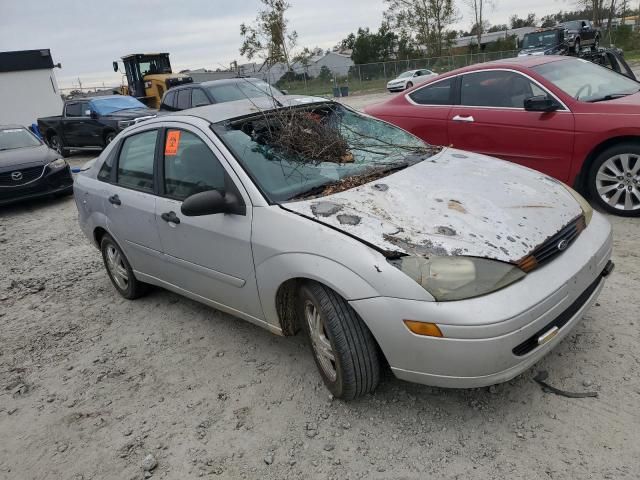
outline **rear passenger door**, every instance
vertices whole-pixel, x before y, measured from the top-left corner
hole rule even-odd
[[[574,121],[572,113],[564,106],[553,112],[533,112],[524,110],[524,100],[534,96],[551,94],[529,78],[517,72],[509,70],[486,70],[463,75],[460,87],[460,104],[453,107],[449,115],[449,143],[454,147],[496,157],[529,167],[561,179],[568,177],[573,149]]]
[[[106,161],[102,169],[109,169],[109,172],[99,172],[98,178],[106,182],[103,209],[107,217],[107,229],[124,251],[134,271],[157,277],[161,276],[164,271],[160,240],[155,219],[155,211],[156,197],[154,192],[155,176],[155,156],[160,137],[159,129],[152,129],[132,134],[119,141],[115,165],[109,166]]]
[[[177,124],[165,130],[160,165],[161,172],[160,193],[156,206],[156,218],[167,265],[165,279],[179,288],[235,313],[240,312],[262,320],[263,316],[257,290],[251,245],[251,231],[252,211],[249,198],[214,143],[202,132],[195,128]],[[182,201],[193,194],[214,189],[223,192],[232,192],[242,199],[247,208],[245,214],[219,214],[199,216],[186,216],[181,213]]]

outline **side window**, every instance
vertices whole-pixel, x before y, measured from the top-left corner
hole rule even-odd
[[[177,108],[180,110],[191,108],[191,89],[182,89],[177,92]]]
[[[198,88],[194,88],[192,91],[192,107],[207,105],[211,104],[208,98],[202,89]]]
[[[153,192],[153,169],[157,135],[157,131],[153,130],[130,136],[125,139],[119,156],[117,174],[117,183],[124,187],[131,188],[148,192]]]
[[[84,102],[80,104],[80,116],[85,117],[91,116],[90,115],[90,109],[89,104],[88,102]]]
[[[225,171],[216,156],[206,144],[197,136],[184,130],[169,129],[166,133],[164,152],[164,188],[166,196],[182,200],[196,193],[215,189],[225,191]]]
[[[166,107],[169,109],[173,109],[175,106],[175,91],[168,91],[163,101],[162,107]]]
[[[98,180],[109,182],[111,181],[111,174],[113,167],[114,161],[118,148],[114,145],[113,149],[103,164],[97,176]]]
[[[524,99],[534,96],[534,85],[529,79],[515,72],[503,71],[486,71],[468,74],[463,76],[461,90],[461,104],[467,106],[481,106],[503,108],[524,108]],[[537,91],[541,90],[536,86]]]
[[[453,79],[447,79],[426,86],[411,93],[409,96],[415,103],[426,105],[451,105]]]
[[[81,104],[79,103],[70,103],[66,105],[65,116],[70,117],[77,117],[81,116]]]

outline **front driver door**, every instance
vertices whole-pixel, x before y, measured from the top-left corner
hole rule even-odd
[[[564,106],[553,112],[534,112],[524,110],[524,100],[529,97],[550,94],[539,85],[521,74],[510,70],[487,70],[463,75],[461,85],[460,104],[451,108],[449,120],[449,140],[453,147],[492,156],[517,163],[563,180],[568,178],[573,150],[574,134],[574,119],[572,113]]]
[[[261,320],[263,316],[257,290],[251,245],[251,232],[252,212],[248,197],[230,169],[213,142],[197,129],[176,124],[176,128],[166,128],[160,166],[163,173],[161,177],[161,196],[157,199],[156,218],[167,265],[167,270],[164,280],[183,290],[210,301],[235,313],[240,312]],[[221,214],[188,217],[181,213],[181,202],[192,194],[213,189],[236,192],[247,206],[245,215]]]

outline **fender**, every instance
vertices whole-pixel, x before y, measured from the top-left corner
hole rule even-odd
[[[297,278],[302,278],[319,281],[334,290],[346,300],[352,300],[368,298],[379,296],[378,292],[367,282],[353,271],[330,259],[322,256],[306,253],[286,253],[273,256],[256,266],[256,277],[261,301],[266,321],[273,326],[280,326],[276,305],[276,295],[279,288],[285,281]]]

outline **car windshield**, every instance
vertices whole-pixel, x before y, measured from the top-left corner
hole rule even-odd
[[[592,102],[607,100],[632,94],[640,91],[640,83],[604,67],[582,59],[569,59],[562,61],[557,61],[533,67],[535,71],[569,95],[578,100]]]
[[[300,198],[322,196],[363,184],[419,162],[432,155],[436,149],[400,128],[358,113],[333,102],[298,108],[284,108],[249,118],[214,125],[213,129],[233,152],[236,157],[270,201],[279,202]]]
[[[247,80],[241,79],[233,83],[224,83],[217,85],[213,85],[206,87],[209,92],[217,103],[220,103],[245,99],[250,98],[265,97],[270,96],[283,95],[283,93],[276,88],[263,81]]]
[[[118,111],[130,109],[146,109],[147,107],[138,100],[129,96],[115,95],[109,98],[94,99],[90,101],[90,105],[93,111],[94,111],[100,115],[106,115]]]
[[[0,151],[5,150],[9,150],[23,148],[40,146],[41,142],[32,134],[24,128],[13,128],[9,129],[0,129]]]
[[[553,31],[549,31],[532,33],[526,34],[523,40],[523,49],[552,46],[558,43],[558,32],[554,30]]]
[[[399,75],[397,78],[403,78],[410,77],[416,72],[414,71],[408,71]]]

